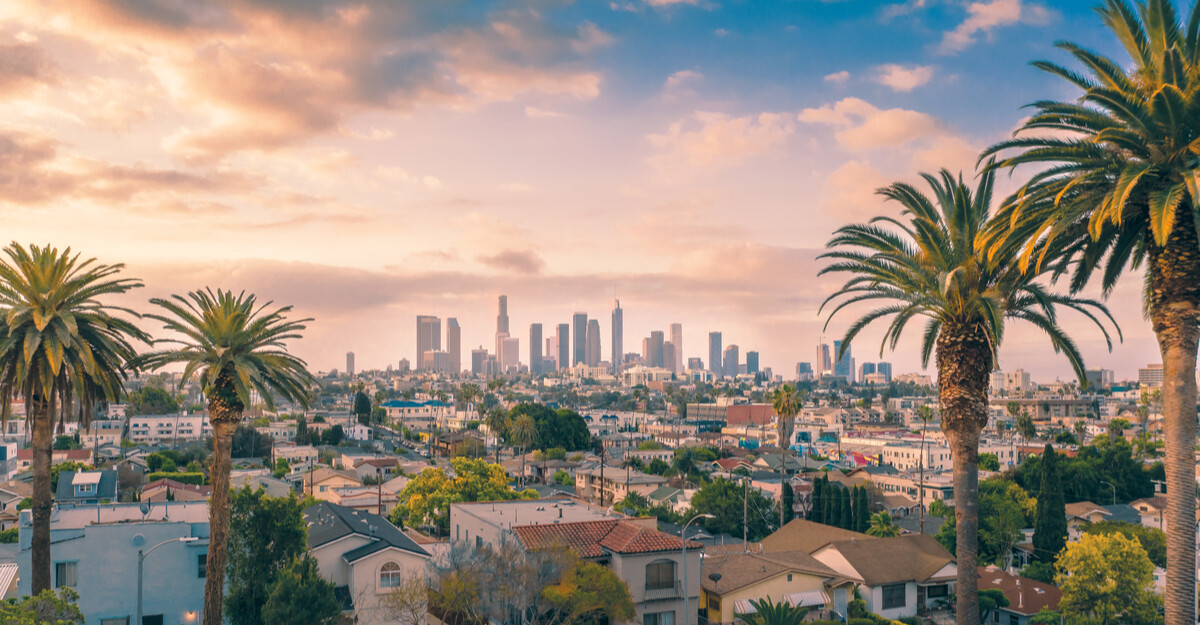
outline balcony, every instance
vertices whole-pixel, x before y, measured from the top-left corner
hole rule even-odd
[[[677,580],[672,585],[665,588],[645,589],[643,601],[668,600],[681,599],[683,596],[681,581]]]

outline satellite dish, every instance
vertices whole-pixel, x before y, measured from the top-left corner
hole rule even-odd
[[[713,573],[708,576],[713,582],[719,582],[722,577],[723,576],[719,573]]]

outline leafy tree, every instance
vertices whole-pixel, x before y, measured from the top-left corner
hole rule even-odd
[[[321,435],[321,441],[323,445],[338,446],[344,439],[345,435],[344,430],[340,424],[336,424],[324,430]]]
[[[294,559],[305,553],[307,533],[300,502],[296,497],[278,498],[267,496],[263,489],[251,490],[248,486],[232,492],[229,547],[229,587],[224,602],[229,625],[265,625],[266,611],[260,608],[272,596],[281,572],[292,564]]]
[[[577,413],[568,409],[553,410],[543,404],[521,403],[513,407],[508,416],[509,420],[515,420],[523,414],[532,417],[537,432],[536,443],[541,449],[560,447],[568,451],[590,450],[593,445],[586,421]],[[510,434],[504,438],[506,443],[513,444],[514,440]]]
[[[855,488],[856,494],[854,507],[855,521],[853,530],[865,533],[870,526],[871,516],[869,508],[869,497],[866,485],[861,485]]]
[[[0,531],[0,544],[12,544],[18,542],[18,527],[12,527],[6,530]]]
[[[642,451],[651,450],[658,450],[662,449],[662,445],[657,441],[651,439],[643,441],[638,445],[637,449]]]
[[[307,426],[307,421],[305,416],[302,415],[297,417],[296,433],[294,442],[298,445],[308,445],[310,442],[310,435]]]
[[[273,476],[277,478],[282,478],[288,474],[290,470],[290,466],[286,458],[281,457],[276,460],[273,472]]]
[[[704,519],[703,523],[706,531],[711,534],[727,533],[736,536],[742,535],[744,529],[749,540],[756,541],[764,537],[770,532],[763,515],[756,512],[772,509],[771,503],[756,489],[749,489],[748,493],[742,484],[717,477],[711,482],[702,486],[691,498],[692,512],[696,514],[711,514],[713,518]],[[744,504],[750,511],[744,527],[743,520],[743,509]]]
[[[782,513],[781,520],[784,525],[795,518],[794,507],[794,489],[789,481],[784,481],[781,487],[780,505]]]
[[[996,563],[1003,564],[1009,552],[1020,540],[1021,530],[1027,526],[1026,509],[1031,501],[1028,495],[1016,484],[1001,478],[992,478],[979,483],[979,561],[984,564]],[[946,514],[944,523],[935,538],[953,555],[958,547],[955,514]],[[944,507],[940,506],[939,512],[946,512]]]
[[[292,320],[287,318],[291,306],[271,310],[272,302],[260,305],[253,294],[205,289],[167,299],[155,298],[150,301],[165,312],[146,315],[162,323],[169,334],[183,338],[161,340],[177,347],[144,354],[139,362],[152,370],[175,364],[184,364],[182,379],[189,380],[197,373],[201,389],[207,399],[209,420],[214,430],[214,449],[210,473],[213,488],[210,503],[210,534],[203,613],[204,625],[221,625],[229,515],[229,483],[233,437],[254,390],[269,409],[273,408],[276,395],[307,408],[309,388],[315,382],[303,360],[286,353],[286,342],[300,338],[308,319]]]
[[[193,473],[171,471],[173,472],[156,472],[147,474],[146,478],[147,482],[152,482],[161,479],[171,479],[181,483],[187,484],[204,485],[206,482],[204,474],[199,472]]]
[[[542,595],[557,622],[586,625],[602,625],[610,622],[619,623],[631,621],[636,614],[627,586],[611,569],[592,562],[578,560],[557,584],[550,585],[542,590]]]
[[[1063,619],[1059,613],[1047,608],[1044,608],[1037,613],[1029,618],[1030,625],[1059,625]]]
[[[772,602],[774,601],[768,596],[761,599],[751,599],[750,603],[755,611],[749,614],[739,613],[735,614],[736,619],[748,625],[801,625],[809,610],[805,607],[793,606],[787,601]]]
[[[1068,544],[1056,563],[1056,580],[1062,592],[1059,608],[1068,619],[1083,618],[1099,625],[1140,625],[1161,622],[1156,613],[1160,601],[1153,591],[1153,566],[1145,551],[1138,542],[1119,533],[1109,534],[1084,534],[1079,542]]]
[[[936,351],[941,421],[953,458],[953,486],[958,535],[956,596],[959,625],[977,625],[977,608],[979,529],[978,468],[976,463],[981,432],[988,422],[987,402],[990,372],[996,368],[1006,318],[1025,320],[1044,332],[1055,350],[1066,354],[1078,378],[1086,379],[1081,355],[1056,322],[1056,308],[1074,309],[1090,317],[1108,337],[1095,315],[1108,313],[1098,302],[1046,292],[1039,273],[1018,267],[1020,244],[1003,245],[985,253],[983,232],[989,216],[995,172],[984,170],[974,191],[944,169],[939,176],[923,175],[934,194],[934,201],[908,184],[896,183],[878,192],[902,206],[901,218],[879,217],[870,223],[845,226],[835,232],[823,257],[834,261],[820,273],[847,273],[850,277],[843,287],[826,300],[826,305],[836,301],[829,318],[856,302],[882,300],[886,303],[854,321],[842,339],[840,359],[862,329],[877,320],[892,317],[881,346],[895,348],[907,323],[918,316],[926,319],[920,358],[925,366]]]
[[[79,443],[75,436],[65,435],[61,436],[57,436],[54,441],[53,446],[53,450],[64,450],[79,449],[80,447]]]
[[[553,482],[556,484],[566,486],[574,486],[575,481],[567,471],[558,468],[553,475]]]
[[[0,261],[0,309],[4,314],[3,340],[0,344],[0,400],[6,415],[13,399],[24,399],[31,428],[33,491],[30,583],[34,595],[50,588],[51,452],[54,422],[73,413],[68,407],[77,400],[86,416],[98,401],[118,402],[136,354],[132,341],[150,342],[148,336],[122,315],[128,310],[105,303],[143,285],[137,280],[119,277],[124,265],[97,264],[94,259],[82,259],[71,251],[33,245],[27,248],[14,243],[4,248],[7,260]]]
[[[423,575],[417,574],[406,578],[397,586],[380,598],[380,602],[386,617],[391,622],[401,625],[425,625],[429,614],[429,594],[430,590]]]
[[[882,511],[872,515],[870,525],[866,532],[868,535],[879,537],[894,537],[900,535],[900,528],[895,525],[890,515],[887,511]]]
[[[335,597],[334,585],[320,576],[317,563],[313,557],[306,555],[296,559],[280,572],[262,609],[262,621],[264,625],[289,625],[301,623],[316,625],[334,625],[341,615],[341,606]]]
[[[160,465],[160,471],[169,473],[176,472],[178,468],[175,461],[168,457],[164,457]]]
[[[1034,560],[1022,568],[1020,574],[1025,577],[1049,584],[1054,584],[1055,568],[1053,564]]]
[[[1128,538],[1138,540],[1153,564],[1158,567],[1166,567],[1166,534],[1158,528],[1147,527],[1137,523],[1129,523],[1117,521],[1100,521],[1102,522],[1088,524],[1083,527],[1083,532],[1089,534],[1107,535],[1117,533],[1121,534]]]
[[[454,477],[450,477],[443,470],[431,467],[424,470],[409,482],[398,495],[399,503],[391,514],[392,521],[398,525],[405,523],[413,526],[431,524],[443,533],[448,532],[450,504],[460,502],[526,499],[536,498],[536,491],[528,490],[517,492],[510,488],[507,475],[503,467],[481,459],[451,458]]]
[[[238,425],[232,435],[231,458],[262,458],[270,455],[273,442],[272,437],[261,433],[251,426]]]
[[[10,625],[84,625],[85,617],[75,604],[79,596],[73,589],[64,587],[57,590],[45,590],[34,596],[25,596],[18,600],[0,601],[0,622]]]
[[[1143,308],[1157,338],[1167,377],[1162,391],[1167,463],[1174,468],[1166,475],[1167,516],[1190,525],[1195,517],[1196,362],[1200,333],[1200,263],[1196,215],[1200,201],[1194,148],[1200,135],[1200,93],[1196,88],[1200,67],[1200,9],[1194,1],[1187,16],[1179,15],[1170,0],[1148,0],[1131,5],[1124,0],[1104,0],[1096,10],[1112,36],[1125,53],[1113,59],[1072,43],[1058,43],[1084,70],[1041,61],[1034,65],[1068,82],[1073,92],[1063,101],[1039,100],[1019,132],[1034,131],[990,147],[987,154],[1007,153],[1000,166],[1030,165],[1038,172],[996,219],[1004,239],[1028,243],[1024,261],[1070,277],[1070,288],[1078,292],[1098,273],[1103,293],[1109,294],[1126,268],[1144,275]],[[1167,616],[1172,625],[1194,625],[1196,618],[1196,546],[1190,531],[1168,536]]]
[[[983,453],[979,455],[979,468],[983,470],[992,471],[1000,471],[1000,464],[997,455],[993,453]]]
[[[1075,434],[1069,431],[1064,430],[1055,434],[1054,440],[1056,444],[1063,445],[1079,445],[1079,440]]]
[[[128,402],[134,415],[164,415],[179,412],[180,407],[177,401],[173,396],[160,386],[147,386],[139,391],[129,393]]]
[[[1074,457],[1060,455],[1056,458],[1065,502],[1069,503],[1081,501],[1108,501],[1112,496],[1112,490],[1104,481],[1115,486],[1117,499],[1123,502],[1154,495],[1153,480],[1163,478],[1162,464],[1145,465],[1137,458],[1130,443],[1121,438],[1114,439],[1101,434],[1089,445],[1081,446]],[[1041,488],[1042,457],[1038,454],[1028,456],[1017,469],[1013,476],[1017,483],[1030,492],[1035,492]]]
[[[356,416],[359,423],[363,425],[370,425],[371,403],[370,399],[362,390],[355,392],[353,403],[353,412]]]
[[[1000,608],[1007,607],[1011,604],[1009,600],[1000,589],[985,589],[979,591],[978,598],[980,618],[981,622],[985,623],[990,622],[990,618],[993,612]]]
[[[1058,455],[1048,442],[1042,455],[1041,486],[1037,500],[1036,517],[1033,539],[1034,556],[1043,562],[1052,563],[1066,544],[1067,530],[1065,506],[1057,461]]]
[[[843,489],[840,491],[839,504],[839,514],[838,512],[839,523],[838,527],[845,529],[852,529],[854,524],[853,512],[851,503],[852,499],[852,492],[848,489]]]

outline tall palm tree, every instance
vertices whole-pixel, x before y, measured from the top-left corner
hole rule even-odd
[[[503,436],[509,426],[509,422],[507,412],[498,406],[489,410],[485,419],[485,423],[490,431],[496,439],[496,464],[500,464],[500,455],[503,444]]]
[[[514,442],[520,444],[523,450],[522,455],[521,486],[525,484],[525,466],[526,456],[531,445],[537,440],[538,434],[536,424],[532,416],[527,414],[523,414],[513,419],[509,427],[510,436]]]
[[[1099,302],[1048,293],[1041,285],[1037,274],[1017,268],[1015,246],[1000,247],[999,253],[988,257],[979,251],[980,238],[990,210],[994,173],[985,171],[974,191],[945,169],[937,176],[922,174],[934,194],[934,202],[909,184],[896,183],[878,192],[901,205],[901,217],[877,217],[868,224],[846,225],[835,232],[823,257],[836,261],[820,272],[851,274],[844,286],[824,303],[836,302],[829,319],[851,304],[883,299],[887,303],[852,322],[842,341],[839,359],[862,329],[876,320],[892,317],[880,349],[894,349],[909,321],[918,316],[926,319],[921,355],[924,365],[936,351],[941,425],[951,446],[957,531],[957,617],[959,625],[977,625],[978,473],[977,463],[980,435],[988,421],[987,400],[990,372],[996,367],[1006,319],[1024,319],[1043,331],[1057,351],[1064,352],[1081,380],[1086,376],[1077,348],[1056,323],[1057,307],[1077,310],[1096,323],[1108,341],[1108,334],[1096,314],[1111,318]]]
[[[1030,163],[1039,171],[1002,210],[993,247],[1006,246],[1013,240],[1027,242],[1023,262],[1049,266],[1059,275],[1070,275],[1070,287],[1077,292],[1100,271],[1102,290],[1108,295],[1125,269],[1145,268],[1144,307],[1158,341],[1164,365],[1163,403],[1166,446],[1167,521],[1173,529],[1195,528],[1196,359],[1200,335],[1200,247],[1197,242],[1197,208],[1200,204],[1197,145],[1200,135],[1200,3],[1194,1],[1186,18],[1177,14],[1171,0],[1148,0],[1133,6],[1123,0],[1104,0],[1096,11],[1129,58],[1111,59],[1071,43],[1058,43],[1084,70],[1080,72],[1048,61],[1033,65],[1066,81],[1080,93],[1073,101],[1038,101],[1016,137],[989,148],[985,154],[1005,155],[996,165],[1011,168]],[[1172,531],[1167,539],[1166,625],[1195,625],[1196,553],[1193,531]],[[1039,135],[1019,134],[1031,130],[1043,131]]]
[[[5,321],[0,326],[0,390],[3,419],[8,419],[12,400],[23,399],[31,426],[33,485],[32,503],[31,584],[33,595],[51,588],[50,518],[52,501],[50,468],[54,421],[67,415],[73,401],[78,401],[84,426],[96,401],[119,401],[136,352],[130,340],[150,341],[127,317],[137,316],[126,309],[105,304],[100,301],[142,286],[140,280],[118,277],[124,265],[97,264],[95,259],[82,259],[68,248],[60,251],[53,247],[23,246],[13,243],[3,250],[8,259],[0,261],[0,313]]]
[[[791,440],[793,420],[795,416],[802,408],[802,400],[793,385],[785,384],[773,391],[772,396],[773,409],[778,418],[777,425],[780,452],[781,488],[787,488],[786,451]],[[780,527],[784,526],[785,512],[781,495],[780,518]]]
[[[919,503],[918,507],[919,519],[919,532],[923,534],[925,517],[924,470],[925,448],[927,428],[929,423],[932,419],[933,413],[932,407],[928,405],[923,405],[918,408],[917,415],[922,425],[919,459],[919,481],[918,485]]]
[[[290,306],[270,310],[272,302],[259,304],[255,295],[221,290],[203,289],[167,299],[154,298],[150,301],[165,312],[145,315],[162,323],[167,331],[181,336],[155,341],[176,347],[145,353],[139,361],[152,370],[177,363],[184,365],[182,379],[189,380],[198,372],[201,389],[207,399],[208,415],[214,431],[214,445],[210,475],[212,490],[210,505],[210,543],[207,557],[204,614],[204,625],[221,625],[227,556],[226,541],[230,517],[231,438],[255,392],[268,407],[274,407],[274,395],[307,407],[308,391],[314,381],[304,361],[286,352],[287,341],[300,339],[309,319],[289,320],[286,315],[292,310]]]

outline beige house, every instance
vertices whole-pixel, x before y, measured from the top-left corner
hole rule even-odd
[[[1065,504],[1065,509],[1068,532],[1068,540],[1073,541],[1078,541],[1083,533],[1083,528],[1087,525],[1103,521],[1112,514],[1103,507],[1088,501]]]
[[[302,485],[304,494],[322,500],[329,500],[333,498],[332,491],[341,488],[362,486],[356,472],[326,468],[319,468],[304,475]]]
[[[846,578],[857,582],[868,611],[892,619],[915,616],[920,606],[931,606],[948,600],[952,593],[957,571],[954,557],[931,536],[922,534],[867,540],[852,539],[833,542],[815,551],[813,557]]]
[[[703,560],[701,608],[710,625],[730,625],[738,622],[736,615],[754,613],[752,601],[769,597],[774,601],[788,601],[792,606],[809,607],[811,618],[833,619],[846,614],[849,595],[853,586],[830,568],[803,551],[792,551],[772,553],[743,552],[740,545],[731,551],[708,552]]]
[[[625,498],[628,493],[635,492],[647,496],[661,486],[667,483],[667,478],[615,466],[604,466],[603,471],[599,465],[588,469],[578,469],[575,474],[575,491],[577,496],[586,501],[610,505]]]

